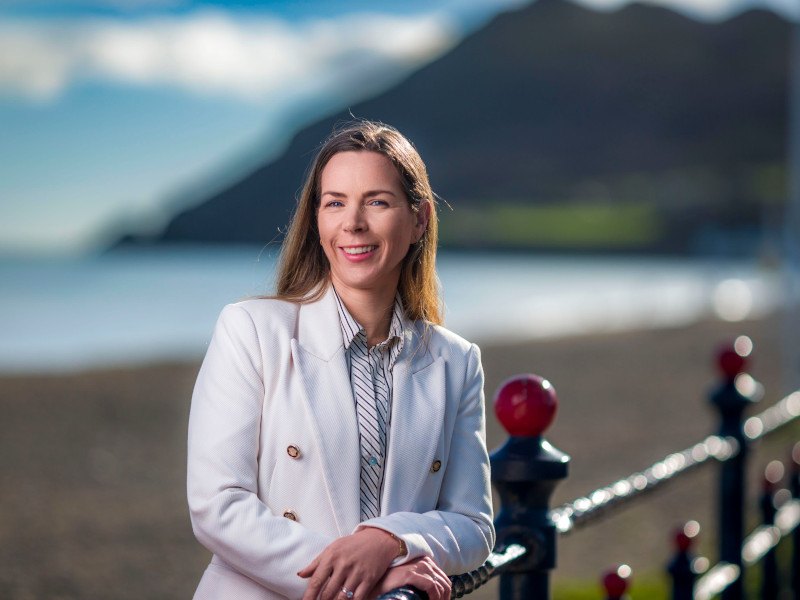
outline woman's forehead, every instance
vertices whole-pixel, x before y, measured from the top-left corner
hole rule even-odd
[[[356,188],[361,189],[370,188],[375,186],[393,189],[402,189],[399,172],[389,158],[380,153],[372,151],[344,151],[333,155],[321,172],[320,181],[321,193],[332,191],[342,192],[347,190],[338,188]]]

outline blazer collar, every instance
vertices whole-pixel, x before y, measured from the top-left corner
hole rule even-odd
[[[330,361],[343,346],[343,340],[335,292],[332,285],[328,282],[324,293],[318,301],[301,304],[299,311],[297,341],[306,351],[325,361]],[[409,320],[404,313],[401,318],[404,338],[403,347],[395,362],[410,361],[410,372],[414,373],[428,366],[433,360],[427,344],[428,335],[425,324]]]
[[[332,285],[328,282],[323,296],[317,301],[300,304],[298,319],[297,341],[306,351],[327,362],[343,347],[342,336],[335,296]]]

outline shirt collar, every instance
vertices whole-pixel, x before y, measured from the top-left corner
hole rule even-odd
[[[402,348],[404,340],[404,313],[401,298],[397,292],[393,308],[388,338],[380,343],[379,348],[385,345],[391,347],[393,360]],[[347,309],[334,287],[334,292],[339,313],[343,344],[345,349],[349,349],[355,339],[361,334],[366,345],[366,333],[364,329],[353,317]]]

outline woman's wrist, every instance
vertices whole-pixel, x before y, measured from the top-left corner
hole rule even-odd
[[[386,537],[391,538],[394,545],[394,550],[392,554],[392,559],[394,559],[405,556],[408,554],[407,546],[403,540],[391,532],[382,528],[365,525],[367,526],[362,526],[361,531],[369,530],[383,533]]]
[[[387,533],[394,539],[398,546],[397,555],[396,553],[395,558],[405,557],[408,553],[407,547],[404,541],[400,538],[392,533],[387,531]]]

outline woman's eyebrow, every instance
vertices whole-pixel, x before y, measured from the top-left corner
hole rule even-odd
[[[364,196],[367,197],[383,194],[387,194],[393,196],[395,196],[394,192],[393,192],[389,190],[372,190],[365,193]]]
[[[370,197],[382,194],[388,194],[386,195],[396,196],[396,194],[389,190],[380,190],[371,190],[367,192],[362,196],[366,197]],[[322,192],[321,196],[330,195],[336,197],[346,198],[347,194],[340,192],[330,190],[326,190]]]

